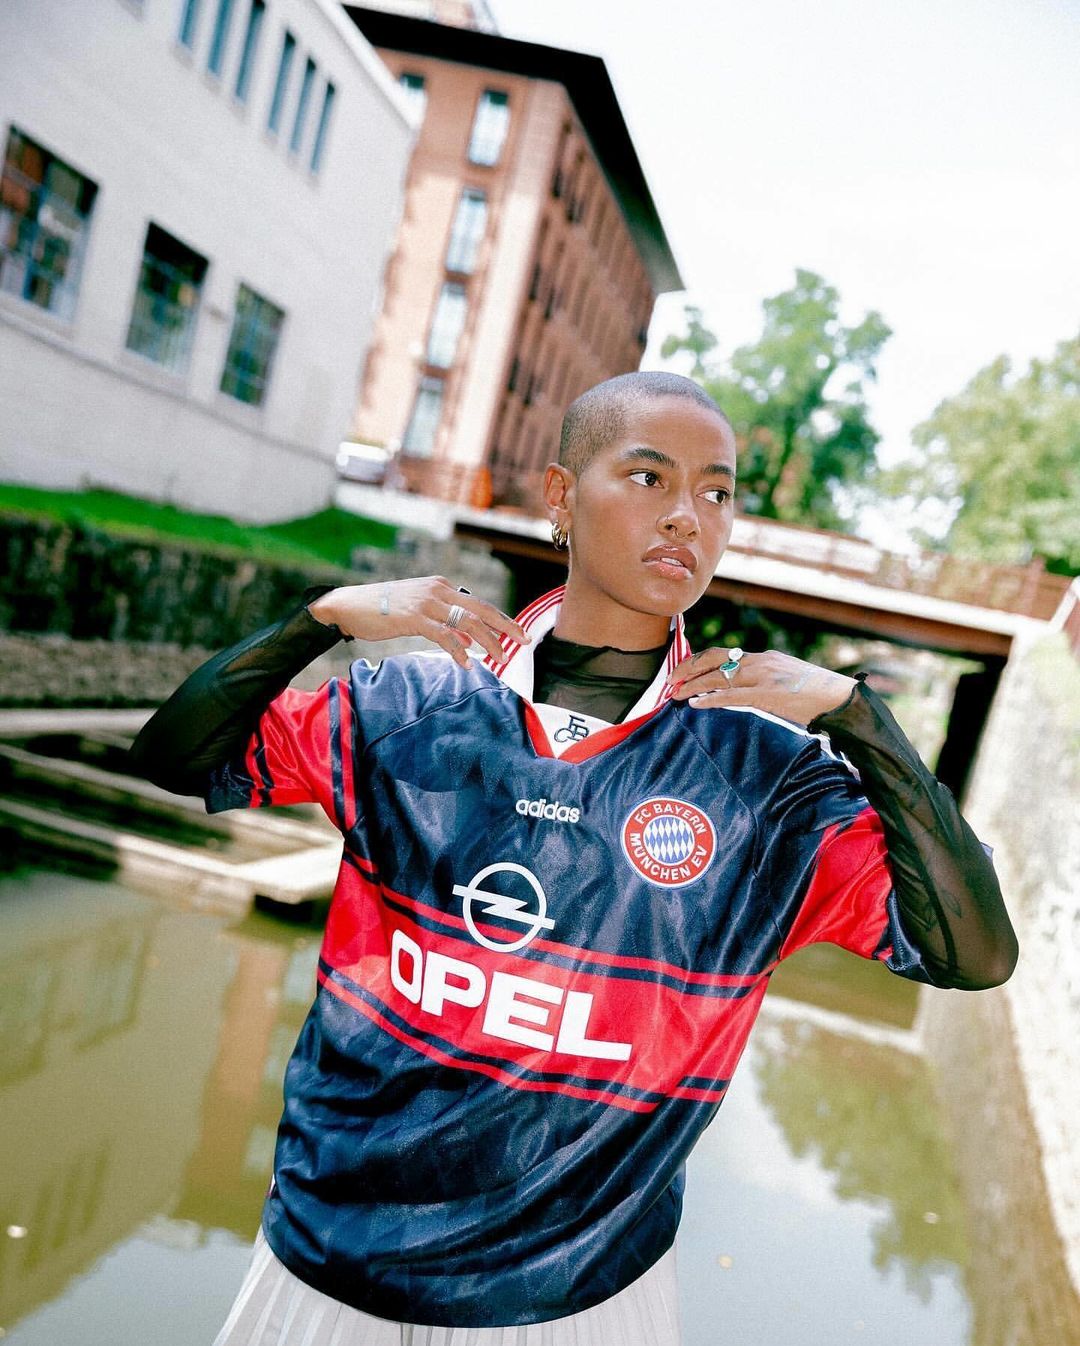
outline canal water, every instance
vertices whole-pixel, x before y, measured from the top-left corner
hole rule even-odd
[[[213,1341],[245,1269],[270,1171],[284,1068],[313,994],[319,928],[257,913],[231,920],[138,894],[107,878],[17,866],[0,878],[0,1336],[19,1346],[196,1346]],[[686,1346],[753,1342],[757,1346],[998,1346],[979,1339],[979,1321],[994,1319],[994,1270],[971,1265],[973,1241],[931,1069],[915,1048],[916,987],[837,951],[815,948],[778,974],[727,1100],[690,1161],[678,1260]],[[1014,1237],[1054,1240],[1045,1210]],[[1052,1344],[1011,1328],[1007,1346],[1066,1346],[1064,1335]]]

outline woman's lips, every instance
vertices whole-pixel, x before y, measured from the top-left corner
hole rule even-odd
[[[678,580],[692,578],[693,572],[683,563],[672,557],[650,557],[644,563],[664,577]]]

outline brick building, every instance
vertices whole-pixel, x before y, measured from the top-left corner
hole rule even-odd
[[[562,412],[578,393],[605,377],[638,368],[656,295],[683,286],[606,70],[600,58],[407,15],[348,5],[346,11],[424,114],[407,181],[405,211],[385,280],[384,305],[366,363],[354,430],[357,439],[399,451],[392,478],[412,490],[452,500],[511,505],[538,513],[541,470],[555,454]]]

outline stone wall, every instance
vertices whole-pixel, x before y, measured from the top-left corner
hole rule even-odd
[[[209,654],[291,611],[305,588],[315,583],[363,583],[440,573],[505,609],[511,600],[508,570],[480,545],[434,540],[400,530],[396,549],[357,548],[348,571],[321,566],[308,570],[276,566],[236,555],[116,536],[86,526],[7,516],[0,518],[0,705],[11,707],[156,705]],[[318,668],[325,676],[359,656],[377,658],[421,642],[382,642],[370,647],[351,641]]]
[[[960,1150],[969,1147],[989,1225],[1008,1237],[1010,1199],[1001,1192],[1022,1158],[1005,1139],[1014,1133],[1018,1144],[1036,1145],[1072,1286],[1080,1291],[1080,1148],[1075,1141],[1080,1068],[1080,664],[1062,631],[1017,650],[1007,668],[978,754],[964,810],[979,836],[994,848],[994,860],[1020,941],[1021,957],[1015,974],[1004,989],[973,995],[926,995],[922,1023],[929,1049],[952,1079],[965,1056],[969,1063],[959,1107],[982,1095],[990,1127],[959,1125]],[[1056,1302],[1047,1309],[1045,1340],[1080,1340],[1050,1331],[1061,1308]],[[1002,1073],[995,1058],[1015,1052],[1018,1070]],[[1030,1111],[1029,1141],[1024,1142],[1022,1125],[1012,1120],[1019,1111]],[[992,1332],[986,1341],[1012,1340]]]

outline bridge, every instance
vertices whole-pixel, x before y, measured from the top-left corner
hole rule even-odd
[[[698,610],[725,605],[753,609],[783,625],[811,625],[834,633],[881,640],[975,660],[982,669],[960,675],[954,692],[945,740],[935,766],[938,776],[960,796],[1001,675],[1014,643],[1043,630],[1062,606],[1070,580],[1046,573],[1041,564],[1000,566],[932,552],[895,553],[850,536],[745,516],[736,518],[729,546],[717,567]],[[554,551],[547,521],[505,509],[485,510],[343,482],[336,501],[343,508],[447,537],[480,542],[512,570],[521,602],[557,585],[565,574],[566,554]]]

